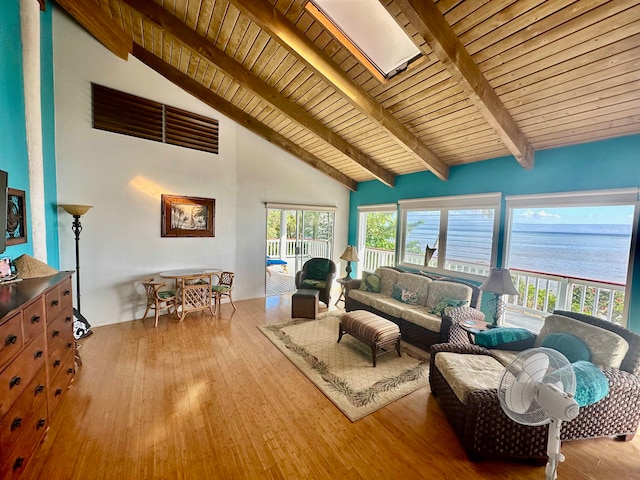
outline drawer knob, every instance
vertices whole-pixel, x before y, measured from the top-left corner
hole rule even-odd
[[[63,295],[65,296],[69,296],[71,294],[71,290],[67,289],[65,291],[64,289]]]
[[[60,331],[56,330],[55,329],[52,333],[52,337],[54,337],[54,338],[58,336],[60,333]]]
[[[6,338],[5,342],[5,346],[8,346],[16,343],[18,338],[16,335],[12,334],[11,334]]]
[[[58,367],[60,365],[61,361],[59,359],[55,359],[57,360],[54,360],[53,366],[56,367]]]
[[[38,315],[33,315],[31,319],[31,323],[34,324],[39,322],[41,317]]]
[[[59,304],[59,300],[56,299],[51,301],[51,306],[57,306]]]
[[[18,417],[17,417],[13,419],[13,420],[10,428],[12,432],[21,426],[22,422],[22,418]]]
[[[11,389],[20,384],[21,378],[20,376],[15,376],[10,380],[9,384],[9,388]]]
[[[35,395],[41,394],[44,390],[45,389],[44,385],[40,384],[36,386],[34,390]]]
[[[67,373],[67,374],[71,375],[75,373],[75,369],[71,367],[72,368],[68,368]]]
[[[34,359],[37,359],[42,357],[43,355],[43,351],[39,350],[37,350],[34,354]]]
[[[62,394],[62,390],[58,388],[58,389],[55,390],[54,397],[57,397],[61,395]]]
[[[69,342],[66,344],[66,348],[72,348],[73,344],[74,343]]]
[[[18,457],[15,461],[12,468],[13,468],[13,471],[15,471],[19,469],[23,466],[24,462],[25,459],[22,457]]]
[[[46,420],[44,419],[39,419],[36,426],[36,430],[37,430],[45,426],[46,422]]]
[[[72,318],[71,316],[67,316],[65,319],[66,324],[67,323],[71,322]]]

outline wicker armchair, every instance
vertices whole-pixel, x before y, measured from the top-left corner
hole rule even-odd
[[[328,307],[330,303],[331,290],[333,282],[335,278],[337,269],[335,264],[332,260],[324,258],[312,258],[305,262],[301,270],[296,272],[295,281],[296,288],[301,289],[314,289],[319,291],[319,300],[325,303]]]
[[[435,345],[431,348],[430,383],[432,393],[436,397],[470,458],[476,460],[485,456],[531,459],[545,463],[548,425],[534,426],[521,425],[508,418],[501,408],[498,396],[497,385],[488,386],[471,392],[463,404],[437,366],[437,357],[442,351],[470,355],[491,355],[490,350],[474,345],[446,343]],[[561,437],[562,441],[603,437],[614,437],[620,440],[630,441],[637,431],[640,421],[640,335],[612,323],[586,315],[556,310],[555,314],[566,316],[612,331],[625,339],[630,347],[619,368],[600,367],[609,383],[609,394],[598,402],[580,408],[580,414],[575,420],[562,423]]]

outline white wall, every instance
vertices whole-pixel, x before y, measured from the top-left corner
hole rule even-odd
[[[144,299],[138,281],[168,269],[192,267],[219,267],[236,272],[234,300],[263,297],[265,289],[265,202],[296,203],[337,207],[334,258],[337,262],[346,244],[348,225],[349,190],[235,123],[178,88],[131,56],[126,62],[113,55],[71,19],[64,11],[55,7],[53,17],[57,175],[58,202],[94,205],[81,219],[83,230],[80,237],[81,298],[82,314],[95,326],[140,318],[144,310]],[[91,122],[91,82],[103,85],[217,119],[220,123],[220,154],[215,155],[92,129]],[[160,238],[161,197],[161,193],[216,198],[215,238]],[[75,245],[71,227],[72,217],[60,209],[60,269],[75,270]]]

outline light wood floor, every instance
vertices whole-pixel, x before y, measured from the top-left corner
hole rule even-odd
[[[255,326],[288,320],[290,311],[290,296],[236,302],[238,309],[232,317],[230,305],[223,304],[220,318],[197,314],[188,315],[182,324],[163,316],[155,330],[152,318],[93,329],[95,334],[83,340],[80,350],[84,364],[59,407],[46,438],[26,470],[24,479],[97,479],[383,479],[544,479],[544,468],[506,461],[469,461],[427,386],[352,424],[328,399],[301,374]],[[560,480],[610,479],[617,480],[640,478],[640,435],[628,444],[604,439],[563,443],[562,449],[567,461],[559,466]]]

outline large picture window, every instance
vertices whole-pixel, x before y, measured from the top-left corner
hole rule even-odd
[[[358,206],[359,217],[358,248],[360,261],[357,265],[358,276],[363,270],[372,272],[380,266],[396,266],[397,204],[385,204],[383,205]]]
[[[486,276],[496,259],[497,237],[501,195],[493,194],[444,197],[400,201],[401,221],[400,264],[404,266],[459,272],[466,276]]]
[[[626,291],[634,229],[637,224],[636,209],[638,194],[637,189],[596,192],[581,192],[559,195],[517,196],[507,198],[508,215],[506,261],[520,293],[512,302],[524,313],[539,313],[544,316],[556,309],[570,310],[596,316],[622,324],[626,323]]]

